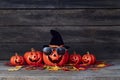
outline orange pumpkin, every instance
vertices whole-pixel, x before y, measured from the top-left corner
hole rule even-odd
[[[82,56],[82,62],[85,64],[90,65],[95,63],[96,61],[96,57],[92,54],[88,52]]]
[[[24,63],[24,58],[16,53],[15,55],[10,58],[10,64],[14,66],[23,65]]]
[[[49,55],[43,52],[43,60],[46,65],[53,66],[58,65],[56,66],[61,66],[65,65],[68,61],[69,57],[68,50],[66,50],[64,54],[58,54],[56,50],[55,50],[50,54]]]
[[[31,48],[31,51],[29,51],[24,54],[24,58],[27,64],[37,66],[41,64],[42,62],[42,52],[38,51],[35,51],[35,49]]]
[[[74,53],[70,55],[69,59],[70,63],[76,65],[80,63],[81,63],[82,58],[80,54],[77,54],[75,51]]]

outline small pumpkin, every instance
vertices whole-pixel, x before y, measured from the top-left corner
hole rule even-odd
[[[16,53],[15,54],[15,55],[10,58],[10,64],[14,66],[23,65],[24,64],[24,60],[23,56],[21,56]]]
[[[63,53],[61,54],[57,54],[59,53],[55,50],[53,50],[50,54],[46,54],[43,50],[43,60],[46,65],[53,66],[57,66],[55,65],[60,66],[61,66],[65,65],[68,61],[69,57],[68,51],[67,49],[63,55]],[[61,51],[61,50],[60,49],[60,51]]]
[[[82,62],[85,64],[90,65],[95,63],[96,61],[96,57],[92,54],[88,52],[82,56]]]
[[[24,54],[24,58],[27,64],[37,66],[41,64],[42,62],[42,55],[43,57],[42,52],[38,51],[33,48],[31,48],[31,51],[29,51]]]
[[[81,63],[82,59],[81,55],[76,53],[75,51],[74,53],[70,55],[69,60],[71,64],[76,65],[80,63]]]

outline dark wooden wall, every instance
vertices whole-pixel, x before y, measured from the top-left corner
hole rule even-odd
[[[51,36],[48,31],[52,29],[58,30],[61,34],[63,38],[66,45],[70,46],[69,52],[71,53],[74,51],[83,55],[86,51],[89,51],[97,56],[97,59],[119,59],[120,57],[120,7],[119,2],[120,4],[120,0],[0,0],[0,51],[1,57],[0,55],[0,60],[7,60],[16,52],[17,52],[21,55],[22,55],[32,47],[38,50],[42,50],[42,46],[49,43]]]

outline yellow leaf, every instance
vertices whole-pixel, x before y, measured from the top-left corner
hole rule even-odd
[[[17,71],[21,69],[23,67],[21,66],[16,66],[13,68],[8,69],[8,71]]]
[[[45,69],[47,69],[53,71],[57,71],[61,69],[61,68],[55,65],[56,66],[50,66]]]
[[[98,64],[97,67],[101,68],[106,67],[106,64],[102,63],[100,64]]]
[[[79,71],[80,70],[75,67],[73,67],[69,70],[75,71]]]

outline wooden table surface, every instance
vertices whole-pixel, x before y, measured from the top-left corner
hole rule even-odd
[[[99,70],[94,71],[92,70],[88,70],[90,69],[83,71],[61,71],[63,70],[57,71],[41,70],[25,70],[23,67],[22,69],[18,71],[15,71],[11,72],[7,70],[11,68],[12,68],[12,67],[4,65],[4,63],[7,61],[1,61],[0,64],[0,80],[120,80],[120,60],[108,60],[106,61],[110,64],[114,64],[112,66],[106,67]]]

